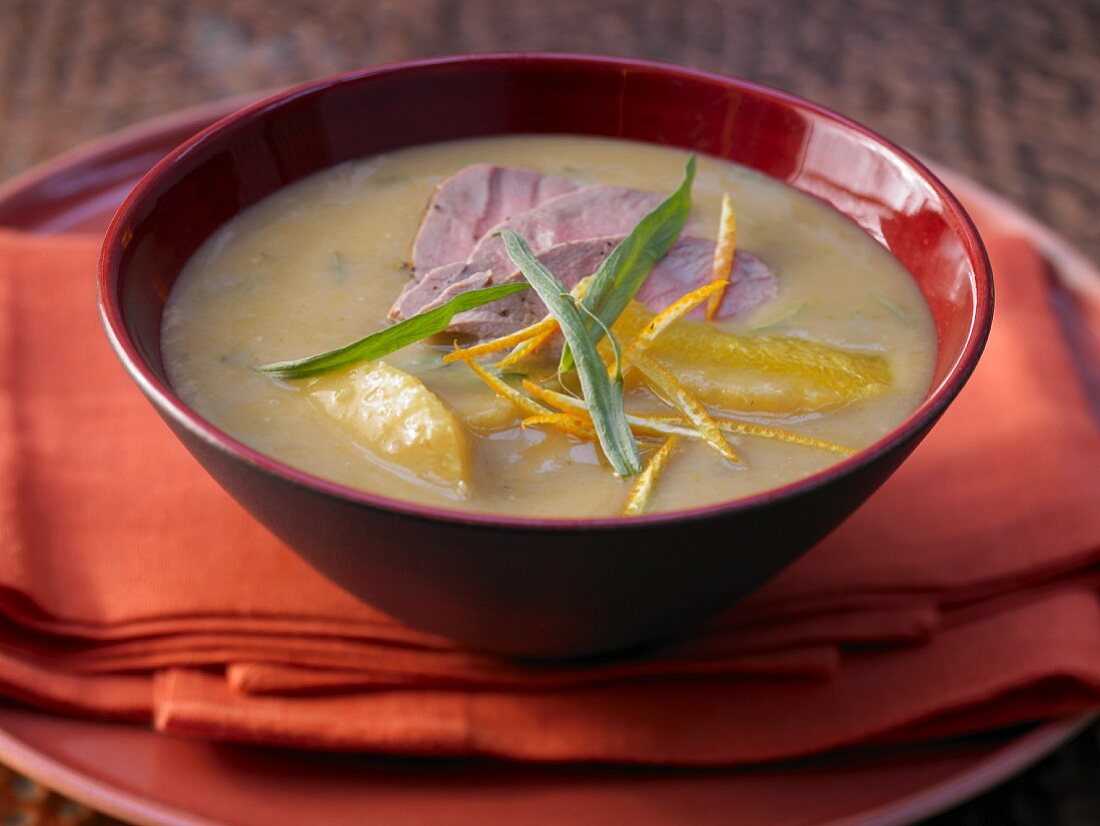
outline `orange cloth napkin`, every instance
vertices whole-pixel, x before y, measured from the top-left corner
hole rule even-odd
[[[326,748],[374,749],[399,753],[490,754],[524,759],[605,760],[701,764],[772,760],[858,743],[938,737],[1071,711],[1100,702],[1100,606],[1089,567],[1100,561],[1100,437],[1049,301],[1043,261],[1027,240],[999,231],[993,216],[979,216],[999,280],[997,320],[986,356],[972,381],[935,431],[891,481],[850,522],[765,588],[695,635],[644,658],[584,668],[519,666],[475,654],[395,622],[325,581],[242,512],[180,447],[116,364],[99,328],[91,289],[98,238],[34,237],[0,231],[0,642],[0,693],[65,711],[153,721],[162,729],[208,737]]]

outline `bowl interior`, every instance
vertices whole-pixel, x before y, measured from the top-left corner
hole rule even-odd
[[[828,202],[892,251],[916,278],[935,318],[939,347],[935,377],[922,415],[934,416],[930,403],[947,404],[946,382],[957,389],[980,353],[991,311],[991,284],[982,244],[964,211],[942,185],[906,153],[860,126],[804,101],[744,82],[668,66],[608,58],[558,55],[497,55],[445,59],[379,68],[316,83],[251,107],[208,129],[163,161],[127,199],[108,234],[103,277],[105,315],[121,346],[160,393],[172,398],[160,352],[160,319],[172,284],[190,255],[222,223],[286,184],[337,163],[416,144],[507,133],[565,133],[624,138],[687,148],[747,165]]]

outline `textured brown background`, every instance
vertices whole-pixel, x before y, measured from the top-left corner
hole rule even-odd
[[[394,59],[472,51],[537,49],[598,52],[661,59],[750,78],[800,94],[848,114],[920,153],[967,173],[1049,223],[1093,258],[1100,261],[1100,0],[657,0],[288,0],[0,0],[0,180],[92,136],[187,105]],[[936,822],[940,824],[1100,825],[1100,750],[1095,729],[1048,761],[1004,788]]]
[[[1100,256],[1100,234],[1095,229],[1100,197],[1100,0],[727,0],[611,0],[602,3],[579,0],[201,0],[0,0],[0,179],[90,136],[189,104],[384,61],[464,51],[539,49],[589,51],[656,58],[738,75],[790,90],[845,112],[914,149],[972,175],[1055,226],[1097,260]]]

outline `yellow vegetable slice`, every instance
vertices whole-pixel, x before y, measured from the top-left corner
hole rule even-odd
[[[682,411],[685,416],[702,435],[706,442],[725,458],[732,462],[740,462],[739,458],[720,431],[702,403],[688,392],[670,372],[643,354],[635,354],[630,361],[643,375],[652,388],[669,403]]]
[[[634,356],[642,354],[662,332],[689,313],[698,305],[724,287],[718,283],[710,283],[686,294],[671,304],[655,316],[633,339],[625,349],[624,358],[628,367]]]
[[[719,223],[719,232],[712,265],[712,282],[720,285],[720,289],[709,295],[706,311],[706,319],[711,320],[719,307],[731,276],[734,262],[736,239],[736,218],[729,195],[724,193]]]
[[[345,428],[355,441],[387,465],[416,479],[450,487],[457,493],[465,496],[470,464],[470,448],[465,430],[457,414],[417,378],[380,361],[331,373],[309,384],[304,390],[310,402]]]
[[[729,410],[788,415],[831,409],[882,393],[890,383],[890,367],[881,356],[854,352],[797,338],[737,336],[707,324],[682,319],[668,326],[647,348],[646,355],[676,375],[680,383],[706,403]],[[637,302],[630,303],[613,328],[620,340],[633,340],[653,319],[653,315]]]
[[[637,516],[644,513],[653,490],[664,469],[676,444],[677,437],[673,435],[669,437],[650,458],[643,470],[636,480],[622,514],[624,517]]]
[[[548,413],[524,418],[520,424],[524,427],[542,425],[547,425],[584,440],[593,440],[597,438],[595,429],[589,420],[582,419],[567,413]]]

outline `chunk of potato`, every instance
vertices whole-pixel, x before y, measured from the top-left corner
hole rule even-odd
[[[466,494],[471,452],[465,428],[457,415],[416,377],[381,362],[362,365],[322,377],[307,387],[308,397],[317,407],[348,430],[356,441],[388,465],[416,479],[450,487],[462,496]]]

